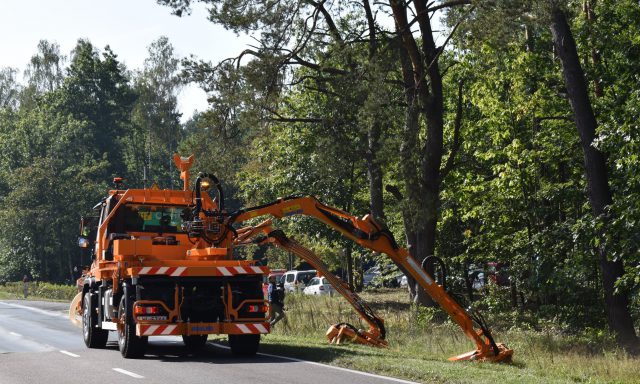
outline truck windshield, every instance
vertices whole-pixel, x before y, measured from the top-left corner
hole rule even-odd
[[[145,232],[168,233],[182,233],[181,229],[182,221],[181,214],[187,207],[134,204],[127,204],[119,209],[123,210],[125,231],[130,232]]]

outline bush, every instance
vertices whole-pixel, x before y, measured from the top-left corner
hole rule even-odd
[[[44,282],[29,282],[29,287],[28,298],[35,299],[52,300],[71,301],[77,292],[76,286],[70,285],[61,285]],[[2,290],[18,298],[23,298],[23,282],[7,282],[2,288]]]

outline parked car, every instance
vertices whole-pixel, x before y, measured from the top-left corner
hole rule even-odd
[[[400,286],[402,274],[394,265],[385,265],[382,269],[378,266],[372,267],[366,271],[363,276],[363,286],[365,287],[377,287],[375,288],[384,287],[394,288]]]
[[[374,280],[381,275],[380,271],[378,266],[374,266],[365,271],[363,277],[363,286],[366,287],[374,286]]]
[[[292,270],[284,273],[283,278],[285,292],[302,292],[306,286],[312,278],[316,277],[317,273],[317,270],[308,270],[302,271]]]
[[[313,277],[309,282],[306,287],[303,291],[304,294],[309,295],[334,295],[335,289],[331,285],[328,280],[324,277]]]

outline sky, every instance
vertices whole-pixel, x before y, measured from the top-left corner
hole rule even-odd
[[[59,44],[62,53],[68,56],[79,38],[85,38],[101,49],[108,45],[128,69],[140,69],[147,54],[147,47],[160,36],[167,36],[174,47],[177,55],[181,57],[193,54],[201,59],[217,62],[222,59],[238,55],[250,41],[245,35],[240,37],[208,21],[206,10],[198,5],[189,16],[177,17],[171,14],[170,8],[158,5],[154,0],[49,0],[1,0],[2,9],[0,19],[0,67],[13,67],[23,71],[31,58],[37,51],[38,42],[43,39]],[[194,84],[184,88],[179,96],[179,109],[183,114],[183,121],[189,118],[195,110],[203,111],[207,108],[206,94]]]

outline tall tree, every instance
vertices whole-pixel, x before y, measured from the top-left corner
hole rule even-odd
[[[104,157],[111,165],[106,177],[118,174],[122,175],[126,173],[123,149],[123,141],[130,127],[130,118],[136,95],[130,86],[130,81],[123,65],[117,60],[117,56],[107,46],[102,54],[88,41],[80,39],[74,50],[68,70],[68,74],[60,90],[60,106],[63,112],[72,114],[76,119],[89,122],[86,134],[86,145],[87,151],[97,157]]]
[[[64,77],[63,70],[66,57],[60,53],[60,46],[56,43],[52,43],[46,40],[41,40],[38,44],[38,50],[36,54],[32,56],[25,72],[25,77],[27,81],[27,86],[31,88],[30,93],[37,95],[41,95],[47,92],[52,92],[61,85]]]
[[[19,103],[19,96],[22,88],[17,81],[16,77],[18,70],[14,68],[7,67],[0,69],[0,109],[9,108],[16,108]]]
[[[178,75],[179,67],[179,60],[176,56],[173,47],[167,37],[161,37],[148,47],[148,56],[145,60],[143,69],[138,74],[135,79],[134,89],[139,96],[135,104],[133,114],[133,121],[138,127],[139,131],[133,141],[138,146],[128,155],[133,158],[131,165],[140,180],[144,174],[140,162],[146,165],[147,178],[163,183],[166,188],[175,186],[174,167],[171,161],[172,155],[176,151],[181,138],[180,121],[180,114],[177,109],[177,96],[182,85]],[[144,143],[144,147],[140,148],[140,143]]]
[[[453,144],[446,167],[442,167],[445,153],[444,132],[444,106],[443,75],[440,66],[440,57],[444,47],[436,47],[430,16],[441,7],[436,5],[429,8],[425,2],[421,0],[406,2],[390,0],[396,27],[396,32],[400,39],[399,56],[407,107],[400,154],[401,173],[405,191],[405,228],[409,249],[420,261],[435,253],[440,203],[440,195],[441,183],[451,169],[458,148]],[[419,39],[414,34],[410,26],[415,22],[419,27]],[[423,303],[427,300],[422,290],[418,290],[417,299]],[[425,139],[421,140],[421,123],[426,126]],[[410,10],[415,10],[415,17],[411,22],[407,16]],[[470,3],[464,1],[453,4],[443,3],[443,7]],[[456,125],[455,129],[459,130],[460,126]]]
[[[614,256],[617,240],[620,235],[611,224],[616,221],[614,213],[614,197],[611,190],[606,155],[597,147],[598,125],[589,94],[589,88],[567,13],[577,9],[575,2],[568,4],[557,1],[542,0],[533,2],[517,1],[502,1],[483,4],[479,6],[480,11],[475,16],[478,25],[493,32],[497,29],[502,32],[499,36],[511,35],[526,32],[528,40],[527,49],[532,49],[531,27],[548,28],[552,35],[554,53],[558,55],[564,87],[558,93],[565,97],[568,101],[583,152],[584,170],[587,187],[587,196],[591,209],[595,238],[592,242],[595,246],[599,264],[604,294],[604,308],[611,331],[615,334],[619,344],[633,349],[637,348],[638,343],[629,310],[627,292],[623,289],[617,289],[616,285],[624,274],[622,255]],[[584,35],[588,39],[586,57],[593,53],[592,46],[604,46],[596,40],[598,34],[588,31]],[[589,27],[595,18],[594,13],[593,2],[588,2],[587,7]],[[602,83],[593,89],[597,95],[602,95]],[[509,20],[498,25],[491,22],[497,18]],[[611,111],[601,110],[602,119]],[[600,56],[594,61],[594,67],[600,64]],[[611,50],[612,58],[620,54]],[[562,116],[549,117],[543,118],[566,118]],[[568,14],[580,14],[575,12]]]
[[[586,177],[588,185],[588,197],[594,216],[603,221],[602,234],[610,229],[607,207],[613,203],[613,199],[609,184],[609,180],[605,155],[593,145],[596,135],[597,123],[589,96],[587,84],[577,51],[576,44],[564,11],[557,5],[553,5],[551,11],[551,21],[550,28],[553,35],[553,41],[561,63],[568,97],[584,154],[584,164]],[[629,310],[629,300],[626,292],[616,292],[616,282],[625,274],[622,259],[612,260],[608,254],[606,241],[601,241],[597,246],[603,285],[608,324],[610,328],[616,335],[618,343],[634,350],[640,347]]]

